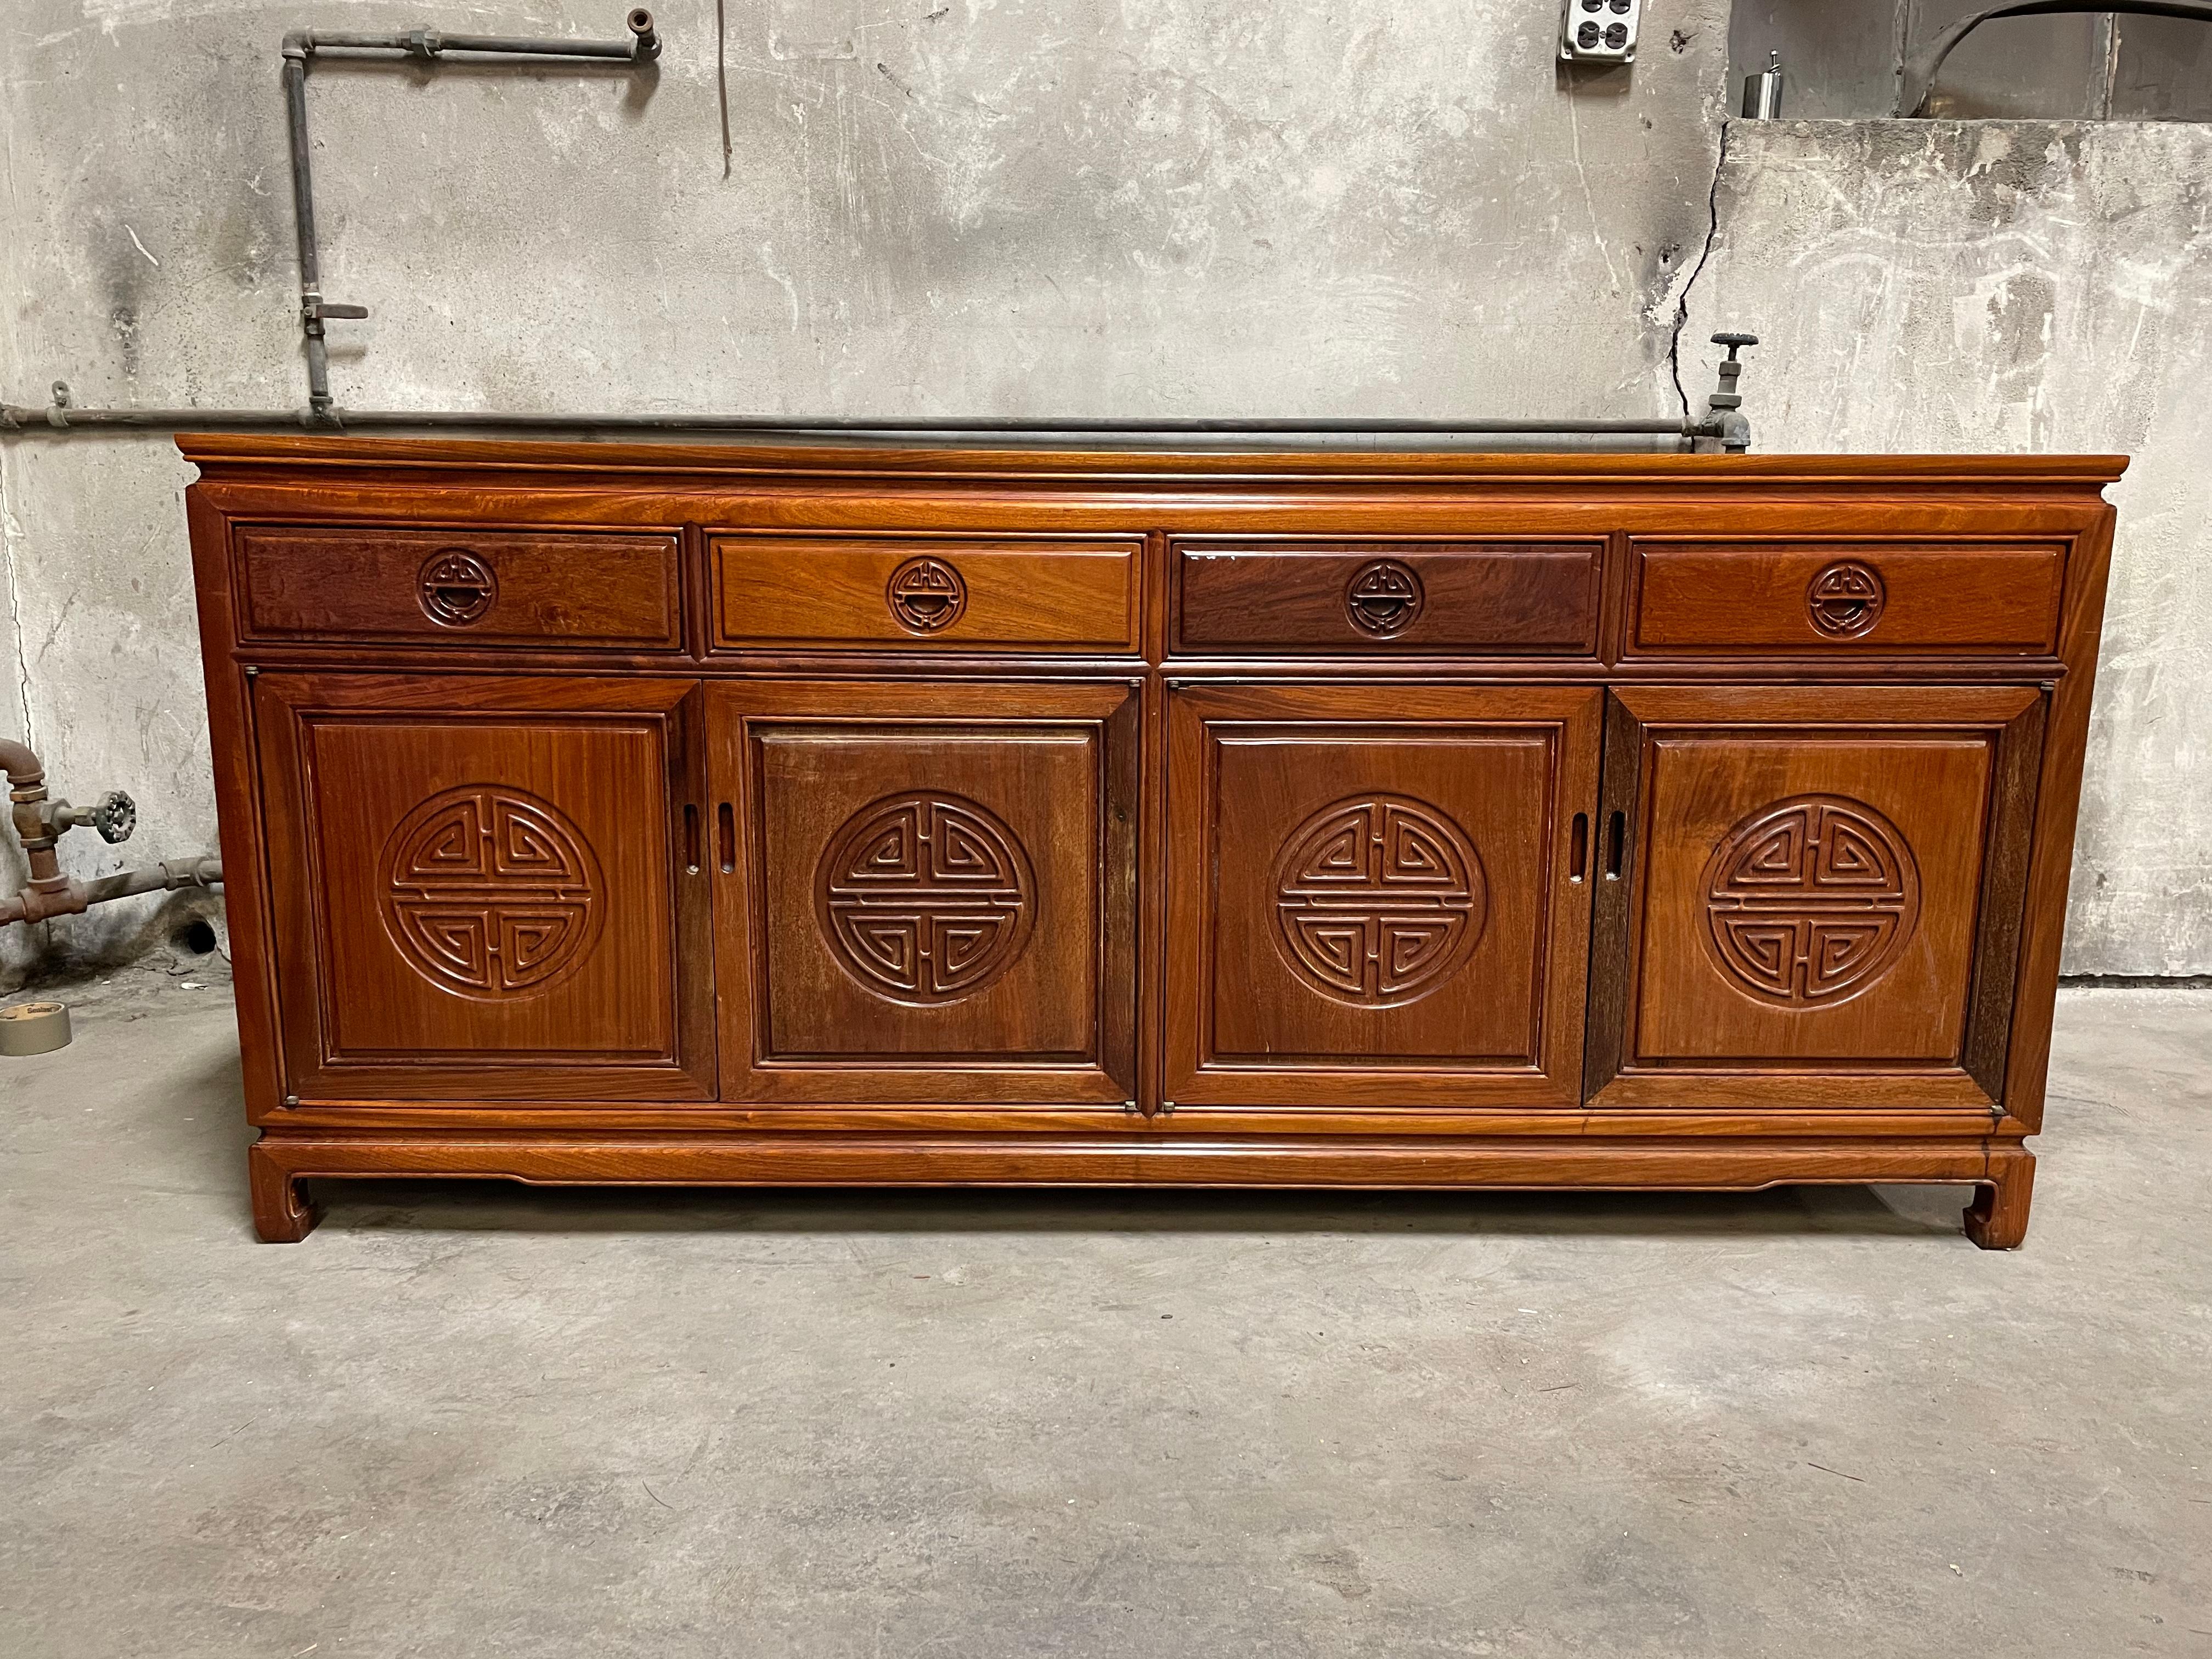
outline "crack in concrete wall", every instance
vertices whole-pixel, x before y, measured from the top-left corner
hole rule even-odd
[[[1722,179],[1728,166],[1728,139],[1731,123],[1722,121],[1714,167],[1707,198],[1708,222],[1705,236],[1698,257],[1683,278],[1676,298],[1674,320],[1668,355],[1669,374],[1685,423],[1692,418],[1691,400],[1681,377],[1680,355],[1684,335],[1690,320],[1692,294],[1710,260],[1720,231],[1720,193]]]
[[[16,566],[20,530],[9,508],[4,469],[0,469],[0,588],[4,586],[20,722],[18,728],[21,741],[37,745],[33,724],[30,678],[27,671]]]

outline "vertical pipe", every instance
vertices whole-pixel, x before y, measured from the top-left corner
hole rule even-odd
[[[313,203],[305,95],[307,46],[301,41],[288,40],[284,46],[283,77],[285,85],[301,283],[301,322],[305,340],[311,419],[321,419],[331,406],[324,326],[320,314],[319,262]]]

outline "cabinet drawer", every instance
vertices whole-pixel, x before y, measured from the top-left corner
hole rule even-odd
[[[1595,650],[1602,541],[1254,543],[1190,539],[1174,544],[1180,649],[1240,653],[1285,648],[1415,653],[1474,650],[1510,653],[1589,654]]]
[[[713,642],[716,647],[884,647],[932,651],[1015,648],[1130,652],[1137,649],[1138,537],[1080,539],[730,536],[712,541],[715,594]]]
[[[672,649],[682,645],[678,543],[676,536],[341,527],[246,526],[235,532],[235,584],[242,637],[414,641],[464,637],[491,643],[535,643],[551,647]]]
[[[1630,653],[1693,653],[1781,648],[1859,653],[1967,651],[2039,655],[2055,649],[2065,549],[2059,544],[1809,542],[1704,542],[1638,539],[1632,544],[1635,595]]]

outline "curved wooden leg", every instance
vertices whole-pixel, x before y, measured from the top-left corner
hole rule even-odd
[[[1964,1231],[1973,1243],[1985,1249],[2012,1249],[2023,1243],[2028,1224],[2035,1162],[2034,1155],[2014,1147],[1993,1154],[1990,1164],[1994,1181],[1977,1185],[1972,1200],[1964,1212]]]
[[[256,1231],[262,1241],[270,1243],[296,1243],[305,1238],[320,1219],[320,1212],[308,1201],[302,1180],[292,1174],[264,1143],[256,1143],[248,1149],[249,1185]]]

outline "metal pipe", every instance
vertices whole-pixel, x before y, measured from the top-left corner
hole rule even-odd
[[[313,210],[305,100],[306,47],[296,47],[289,36],[285,41],[283,76],[286,93],[290,160],[293,179],[301,294],[301,318],[305,340],[310,408],[319,411],[331,406],[319,280],[319,251]]]
[[[10,739],[0,739],[0,769],[4,769],[9,784],[12,823],[28,864],[28,878],[18,895],[0,900],[0,923],[19,919],[37,921],[43,915],[64,913],[71,900],[73,884],[60,871],[56,848],[59,832],[47,818],[49,797],[42,760],[27,744]]]
[[[313,410],[84,409],[57,404],[44,410],[0,404],[0,431],[59,432],[105,428],[156,428],[193,430],[296,428],[306,430],[413,428],[732,432],[763,434],[1202,434],[1663,435],[1684,440],[1721,436],[1718,422],[1620,419],[1532,421],[1489,419],[1209,418],[956,416],[787,416],[709,414],[519,414],[489,411],[351,410],[331,407],[319,416]]]
[[[624,18],[632,37],[623,40],[585,40],[550,37],[504,37],[454,33],[420,27],[410,31],[375,32],[311,29],[290,32],[283,39],[288,57],[295,45],[304,54],[332,48],[351,51],[396,51],[422,58],[452,53],[507,56],[514,55],[639,63],[657,59],[661,47],[652,12],[642,7],[631,9]]]
[[[42,878],[36,875],[18,894],[0,896],[0,927],[19,922],[35,923],[87,912],[93,906],[140,894],[190,888],[210,889],[223,884],[222,861],[217,855],[204,855],[180,860],[169,860],[82,882],[52,872]],[[55,854],[48,848],[45,859],[52,862]]]
[[[641,52],[639,39],[621,41],[479,36],[420,30],[400,33],[380,33],[347,31],[312,30],[300,32],[299,39],[308,50],[398,51],[416,57],[435,57],[453,53],[545,57],[630,63],[658,54],[657,37],[652,52]]]
[[[98,824],[103,838],[112,843],[127,838],[137,818],[128,797],[112,793],[96,809],[80,811],[50,799],[42,760],[27,744],[0,737],[0,769],[9,783],[13,824],[29,864],[29,879],[17,894],[0,896],[0,927],[82,913],[92,905],[139,893],[191,886],[211,887],[222,882],[221,859],[210,855],[119,872],[84,884],[61,873],[56,848],[61,833],[86,823]],[[108,821],[110,806],[119,804],[116,822]]]
[[[305,95],[307,65],[325,51],[404,53],[426,61],[449,53],[644,64],[661,50],[652,13],[641,6],[626,14],[630,41],[592,41],[452,34],[420,28],[404,32],[295,30],[282,43],[301,282],[301,314],[308,381],[308,404],[297,410],[73,409],[58,384],[54,403],[43,410],[0,404],[0,434],[132,428],[341,431],[350,429],[495,429],[567,432],[715,432],[774,436],[1192,435],[1664,436],[1691,442],[1726,438],[1728,423],[1710,412],[1703,422],[1644,420],[1459,420],[1085,418],[1035,419],[1006,416],[778,416],[733,415],[517,414],[485,411],[345,410],[335,405],[330,389],[325,319],[367,317],[366,307],[331,303],[322,295]]]
[[[717,432],[769,435],[1194,435],[1664,436],[1690,441],[1729,438],[1734,428],[1711,411],[1703,422],[1644,420],[1457,420],[1093,418],[1033,419],[1007,416],[778,416],[732,415],[516,414],[486,411],[345,410],[336,406],[329,388],[325,319],[367,317],[366,307],[329,302],[322,295],[305,96],[307,65],[321,51],[396,52],[427,60],[451,52],[644,64],[658,57],[660,45],[650,10],[638,7],[627,14],[630,41],[592,41],[449,34],[421,28],[402,33],[296,30],[283,36],[283,49],[309,401],[300,410],[70,408],[64,386],[44,410],[0,404],[0,434],[132,428],[342,431],[351,429],[494,429],[561,431]]]
[[[1942,63],[1966,36],[1984,22],[1998,17],[2051,14],[2114,13],[2164,16],[2212,22],[2212,3],[2205,0],[2098,0],[2098,3],[2082,3],[2081,0],[2008,0],[1966,16],[1945,29],[1919,52],[1907,58],[1902,68],[1895,112],[1899,118],[1921,118]]]
[[[11,789],[24,789],[42,784],[44,781],[44,767],[38,755],[26,744],[13,739],[0,738],[0,773],[4,775]]]
[[[325,319],[368,318],[367,307],[326,301],[320,292],[319,246],[313,211],[305,89],[307,64],[319,52],[356,53],[398,52],[426,63],[453,52],[480,58],[531,58],[640,65],[657,59],[661,46],[651,11],[640,6],[626,14],[631,39],[620,41],[451,34],[421,27],[404,32],[291,30],[282,38],[283,70],[301,280],[301,315],[308,382],[307,426],[328,427],[335,412],[328,380]]]
[[[35,923],[84,913],[93,906],[131,896],[185,888],[211,888],[222,884],[220,859],[210,855],[198,859],[162,862],[152,866],[120,872],[85,883],[66,878],[51,890],[30,885],[16,895],[0,896],[0,927],[19,922]]]
[[[172,861],[165,860],[149,867],[118,872],[82,884],[87,907],[134,895],[191,887],[209,888],[222,884],[221,858],[208,854],[196,859]]]

